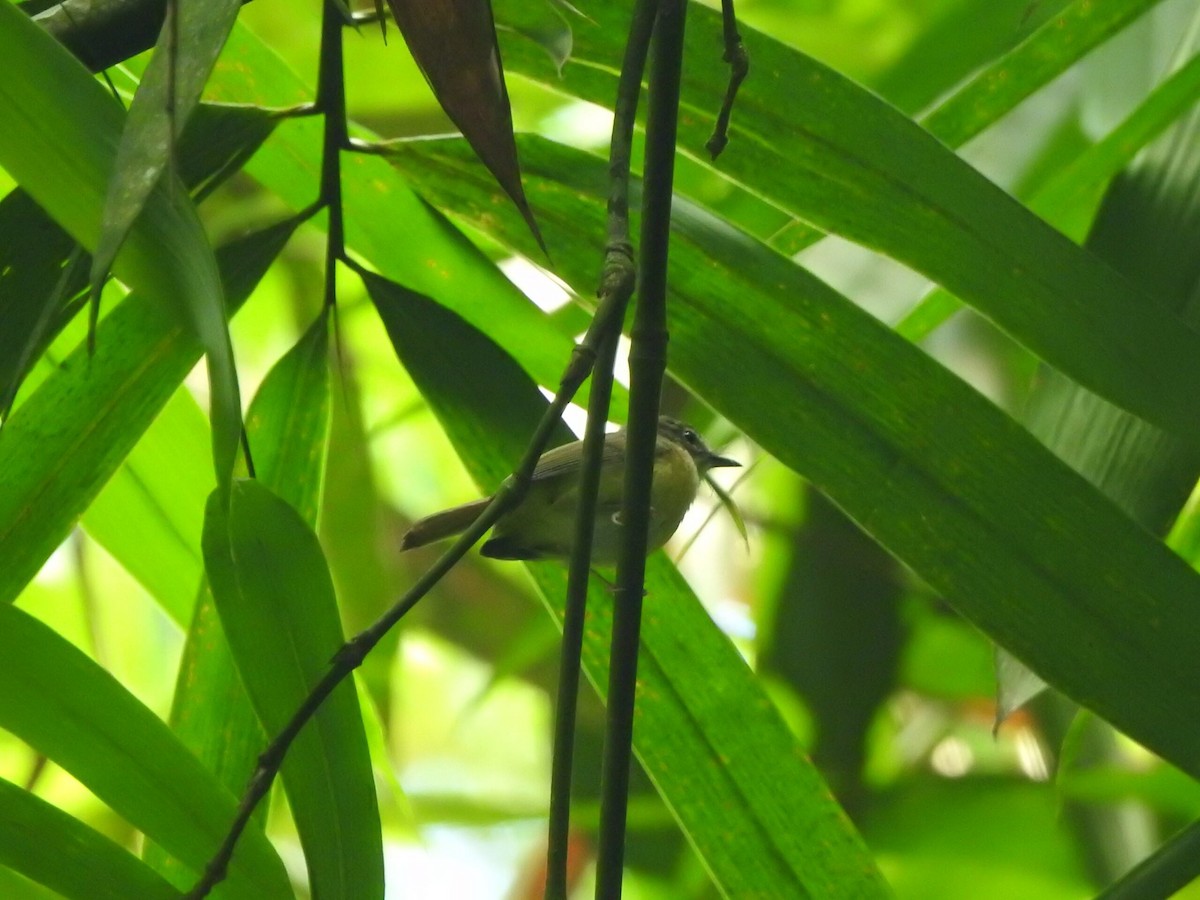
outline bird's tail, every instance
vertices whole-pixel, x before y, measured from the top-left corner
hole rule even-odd
[[[401,539],[400,546],[401,551],[423,546],[456,535],[471,526],[491,501],[491,498],[485,498],[432,514],[414,523]]]

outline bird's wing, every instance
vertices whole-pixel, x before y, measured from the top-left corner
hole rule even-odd
[[[577,443],[552,448],[541,456],[532,475],[532,482],[547,486],[541,489],[546,492],[551,503],[575,491],[578,485],[578,478],[581,465],[581,450]],[[611,435],[606,437],[602,452],[602,467],[609,466],[619,462],[622,454],[619,444],[611,439]],[[619,494],[617,500],[619,505]]]

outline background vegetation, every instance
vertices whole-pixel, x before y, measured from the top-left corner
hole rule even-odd
[[[627,896],[1079,897],[1098,893],[1149,856],[1136,896],[1167,895],[1197,874],[1186,827],[1200,812],[1200,650],[1197,518],[1187,502],[1199,470],[1197,290],[1197,15],[1189,2],[1085,0],[740,0],[750,64],[725,154],[713,163],[704,150],[726,82],[717,11],[694,3],[689,14],[671,261],[670,409],[748,465],[728,480],[750,528],[746,544],[707,494],[650,570]],[[223,832],[258,752],[341,637],[373,622],[437,556],[395,549],[409,520],[492,489],[511,469],[591,312],[604,239],[605,151],[631,3],[494,2],[527,195],[548,252],[441,112],[394,28],[345,32],[350,135],[401,140],[387,155],[341,154],[346,251],[375,277],[338,266],[336,323],[322,312],[328,212],[300,221],[320,191],[322,117],[283,114],[316,96],[322,11],[257,1],[239,12],[165,181],[148,199],[104,289],[92,353],[88,351],[87,254],[96,250],[125,113],[107,89],[9,3],[0,12],[0,381],[0,729],[0,893],[12,897],[170,896],[193,883]],[[539,896],[549,773],[549,724],[565,567],[491,563],[471,554],[383,642],[298,747],[268,812],[242,840],[223,896],[371,896],[443,897]],[[588,893],[603,712],[589,689],[581,713],[574,863],[580,897]],[[243,487],[232,525],[204,507],[233,462],[241,405],[262,489]],[[603,686],[610,598],[598,589],[584,649],[588,678]],[[110,67],[111,84],[127,108],[149,55]],[[232,358],[219,326],[221,286],[231,310]],[[1041,682],[1058,688],[995,725]],[[211,549],[218,526],[233,534],[228,560]],[[1003,646],[998,700],[993,645]]]

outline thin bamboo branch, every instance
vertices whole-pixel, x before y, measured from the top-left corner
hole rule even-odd
[[[666,322],[667,265],[686,0],[663,0],[659,7],[652,38],[640,249],[640,279],[630,358],[631,402],[622,508],[623,536],[617,571],[608,694],[608,712],[603,764],[596,897],[610,900],[621,896],[638,654],[651,495],[658,430],[659,395],[666,368],[667,333]]]
[[[568,579],[555,715],[554,747],[548,832],[546,899],[566,900],[568,889],[568,860],[571,792],[578,692],[581,679],[581,658],[596,500],[600,481],[604,431],[610,401],[614,361],[620,330],[619,324],[601,339],[592,379],[574,543]],[[614,108],[614,122],[610,145],[607,235],[604,264],[598,293],[602,301],[614,304],[620,322],[636,281],[629,230],[629,187],[633,133],[639,96],[658,0],[640,0],[633,12]]]

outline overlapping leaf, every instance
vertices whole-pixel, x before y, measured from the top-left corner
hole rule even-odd
[[[1048,680],[1189,771],[1199,771],[1200,731],[1181,722],[1178,703],[1195,690],[1200,640],[1189,623],[1200,597],[1200,580],[1184,563],[1119,513],[1111,504],[981,396],[802,269],[713,217],[677,199],[672,263],[672,371],[775,455],[809,479],[993,638],[1013,650]],[[546,141],[526,142],[527,185],[553,224],[551,251],[572,280],[586,271],[603,220],[604,163]],[[461,147],[445,142],[414,147],[404,169],[432,197],[471,221],[487,208],[485,187],[466,176]],[[520,232],[509,225],[502,233],[519,244]]]
[[[0,491],[0,600],[11,601],[68,533],[73,524],[110,477],[200,356],[200,345],[190,330],[162,304],[135,293],[126,298],[100,325],[96,354],[89,357],[85,347],[80,347],[12,414],[0,443],[0,465],[5,473],[4,491]],[[289,221],[244,238],[220,251],[232,312],[242,303],[298,224]],[[186,610],[176,611],[186,621]]]
[[[348,244],[380,273],[433,298],[491,335],[542,385],[554,385],[561,374],[562,362],[571,351],[572,339],[544,317],[495,266],[439,213],[428,206],[381,158],[356,155],[343,157],[343,182]],[[211,96],[230,103],[255,102],[282,105],[301,102],[310,92],[274,52],[249,31],[235,28],[224,58],[229,64],[220,66],[209,89]],[[287,123],[248,165],[247,172],[298,210],[310,203],[320,166],[321,131],[317,121],[303,120]],[[627,402],[626,392],[618,387],[613,394],[614,415],[619,417]],[[598,263],[585,291],[590,296],[600,268]],[[500,192],[492,193],[497,207],[505,204]],[[538,254],[531,240],[530,254]]]
[[[659,554],[648,565],[648,596],[641,654],[635,744],[639,758],[726,896],[865,897],[885,895],[885,886],[859,839],[732,645],[719,631],[673,566]],[[532,381],[495,343],[425,297],[378,278],[367,280],[402,361],[434,409],[463,460],[483,489],[489,489],[515,466],[545,404]],[[607,658],[611,628],[611,594],[602,587],[592,590],[584,653],[587,676],[602,694],[607,681]],[[531,566],[553,615],[561,618],[567,572],[556,564]]]
[[[270,734],[278,734],[325,671],[343,640],[332,583],[318,540],[293,507],[255,480],[236,480],[233,485],[228,508],[219,492],[213,492],[206,511],[204,545],[206,568],[225,632],[259,719]],[[380,823],[363,723],[353,682],[348,678],[330,694],[290,748],[282,769],[315,895],[352,900],[383,896],[383,864]]]
[[[247,437],[252,447],[259,478],[299,510],[310,525],[315,524],[322,475],[330,400],[325,321],[323,315],[303,338],[271,370],[255,397],[247,416]],[[242,792],[268,739],[251,705],[206,581],[190,625],[171,713],[171,725],[183,742],[233,791]],[[154,486],[153,499],[165,506],[171,503],[172,491],[160,484]],[[324,768],[302,774],[312,785],[324,782]],[[162,855],[153,857],[155,864],[169,871],[174,862]],[[129,551],[118,558],[136,569],[140,561]],[[329,856],[320,853],[311,863],[319,868],[329,865]],[[194,512],[196,526],[201,525],[204,497]],[[135,451],[141,450],[158,429],[160,419]],[[245,663],[252,668],[258,664],[257,653]],[[320,620],[299,622],[317,629]],[[259,809],[259,820],[265,820],[266,807]],[[329,852],[336,852],[336,842],[328,842]],[[200,556],[198,532],[194,552]],[[348,732],[343,738],[350,745],[353,737]],[[256,670],[255,677],[261,679],[265,673]]]
[[[59,635],[12,604],[0,604],[0,643],[6,663],[0,670],[0,725],[66,769],[129,822],[197,873],[217,846],[234,814],[235,800],[176,739],[158,717],[129,694],[115,679]],[[248,834],[230,870],[229,890],[234,897],[291,897],[287,874],[273,848],[261,834]],[[96,847],[98,865],[105,861],[101,850]]]
[[[7,126],[0,130],[0,163],[74,239],[90,249],[96,247],[101,235],[101,213],[125,117],[119,103],[65,50],[10,3],[0,6],[0,114]],[[239,438],[241,420],[235,372],[222,310],[222,289],[216,263],[193,204],[184,189],[161,182],[152,190],[113,267],[117,277],[149,296],[194,329],[209,354],[214,416],[214,463],[219,481],[229,479]]]
[[[1047,361],[1106,398],[1177,434],[1189,434],[1200,419],[1200,395],[1188,387],[1200,381],[1200,335],[1131,283],[1042,222],[908,118],[872,94],[810,58],[758,34],[750,40],[756,71],[738,97],[738,148],[721,156],[721,172],[796,217],[890,255],[950,289]],[[612,46],[627,10],[614,3],[597,8],[597,27],[578,29],[575,58],[589,65],[568,65],[563,85],[589,100],[608,104],[615,91],[615,72],[603,63],[620,57]],[[699,154],[711,130],[722,75],[717,65],[687,65],[678,140],[685,153]],[[700,8],[688,23],[688,60],[702,60],[720,46],[720,15]],[[512,44],[512,67],[557,84],[542,57]]]

